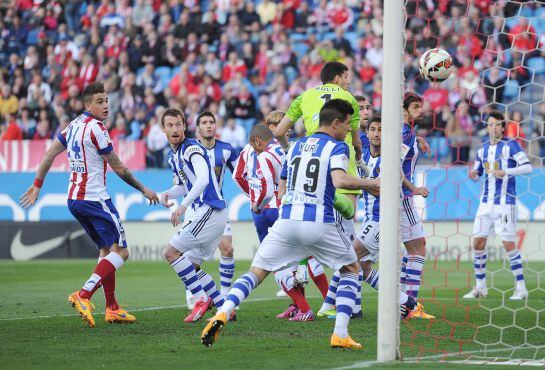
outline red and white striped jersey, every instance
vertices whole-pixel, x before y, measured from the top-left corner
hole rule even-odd
[[[89,200],[93,201],[104,200],[110,198],[107,192],[106,181],[107,162],[101,156],[112,151],[113,147],[107,130],[103,123],[96,119],[89,112],[84,112],[71,122],[57,137],[62,144],[67,148],[67,152],[70,171],[70,178],[68,186],[68,199],[77,200]]]
[[[255,171],[257,168],[257,157],[255,152],[251,145],[247,144],[243,149],[240,154],[236,163],[232,176],[234,180],[241,189],[246,195],[250,194],[249,188],[250,186],[250,179],[255,176]]]
[[[257,156],[257,163],[256,178],[253,180],[257,182],[256,187],[250,187],[250,194],[251,202],[256,204],[258,209],[269,208],[279,208],[281,201],[278,196],[278,187],[283,163],[285,159],[285,153],[280,144],[276,141],[271,141],[263,152]]]

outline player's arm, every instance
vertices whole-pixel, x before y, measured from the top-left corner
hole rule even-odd
[[[132,173],[122,162],[115,152],[112,150],[108,153],[102,155],[103,159],[107,162],[114,172],[126,183],[132,187],[139,191],[149,200],[150,204],[155,204],[159,203],[159,199],[156,193],[152,190],[146,187],[136,179]]]
[[[360,117],[359,106],[355,98],[351,94],[347,92],[350,97],[350,102],[354,111],[353,115],[351,116],[350,123],[350,130],[352,138],[352,142],[355,152],[355,159],[359,167],[361,164],[362,148],[362,144],[360,136]]]
[[[427,154],[428,154],[429,157],[431,153],[431,148],[427,141],[423,137],[417,136],[416,139],[420,151]]]
[[[235,182],[248,197],[250,195],[249,184],[247,178],[246,155],[246,150],[243,150],[240,155],[237,161],[232,173],[232,177]]]
[[[403,171],[399,171],[401,172],[402,183],[403,187],[407,188],[415,195],[420,195],[424,197],[425,198],[429,195],[429,191],[425,186],[421,187],[418,187],[415,185],[404,176]]]
[[[260,172],[262,176],[260,180],[261,184],[261,189],[257,198],[252,206],[252,210],[257,213],[263,209],[271,200],[274,196],[274,168],[270,158],[267,158],[267,155],[265,153],[258,155],[258,164]]]
[[[302,98],[303,94],[301,94],[291,103],[288,110],[281,121],[276,128],[274,134],[275,137],[281,145],[283,149],[287,152],[289,147],[289,143],[286,137],[286,135],[289,130],[298,119],[303,115],[302,108]]]
[[[512,157],[516,162],[516,166],[512,168],[507,168],[504,170],[491,170],[490,173],[494,176],[498,178],[502,178],[505,176],[514,176],[523,175],[531,173],[533,169],[526,155],[520,146],[516,141],[511,141],[510,145],[512,149]]]
[[[360,129],[358,128],[356,129],[351,129],[352,141],[353,147],[354,145],[356,163],[357,162],[361,164],[362,164],[362,144],[360,136]]]
[[[189,159],[193,167],[196,178],[190,191],[186,195],[178,208],[171,214],[171,221],[174,226],[177,226],[180,222],[180,218],[185,212],[189,205],[195,201],[205,190],[209,183],[209,168],[203,153],[199,152],[194,152],[190,154]]]
[[[286,192],[286,179],[284,178],[285,179],[280,179],[278,189],[278,195],[279,199],[283,199],[282,198]]]
[[[229,157],[226,162],[226,165],[229,170],[234,175],[236,163],[238,158],[236,155],[235,150],[231,147],[233,146],[229,145],[230,152]]]
[[[483,150],[482,148],[478,150],[476,157],[475,162],[473,165],[469,170],[468,176],[471,180],[476,181],[478,180],[480,176],[482,176],[484,169],[482,158],[482,154]]]
[[[349,190],[363,190],[374,196],[378,196],[380,192],[380,182],[379,178],[373,179],[364,179],[355,177],[347,174],[344,170],[340,169],[336,169],[331,171],[332,181],[335,188],[339,188]]]
[[[37,199],[45,178],[51,167],[56,157],[66,149],[66,146],[58,139],[54,139],[51,145],[45,154],[38,168],[33,185],[31,185],[19,199],[19,201],[22,207],[27,208],[33,205]]]

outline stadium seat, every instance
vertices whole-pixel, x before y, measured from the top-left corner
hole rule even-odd
[[[138,77],[142,75],[144,73],[145,69],[145,67],[142,67],[138,68],[136,76]]]
[[[519,95],[519,84],[516,80],[512,80],[510,79],[506,81],[503,97],[506,99],[510,100],[517,99]]]
[[[302,56],[306,55],[309,50],[309,46],[306,44],[302,42],[298,42],[293,44],[293,49],[299,60]]]
[[[541,57],[534,57],[527,60],[527,66],[536,74],[545,74],[545,59]]]
[[[180,66],[176,66],[171,69],[171,78],[175,76],[177,73],[178,75],[179,69],[180,71]]]
[[[289,37],[291,42],[298,42],[302,41],[304,42],[308,37],[306,34],[300,33],[291,33]]]
[[[162,66],[163,67],[158,67],[155,71],[155,75],[159,80],[162,87],[163,88],[167,87],[171,79],[171,69],[170,67]]]

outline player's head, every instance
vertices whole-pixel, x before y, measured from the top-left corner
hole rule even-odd
[[[178,108],[169,107],[162,112],[161,119],[161,126],[162,130],[166,135],[169,142],[172,146],[176,146],[182,143],[185,138],[185,131],[186,123],[185,116],[182,110]]]
[[[210,140],[216,136],[216,120],[214,114],[209,111],[204,111],[198,115],[196,122],[199,134],[203,139]]]
[[[413,123],[421,120],[422,116],[422,107],[423,99],[418,95],[414,93],[408,93],[404,95],[403,104],[403,108],[406,115],[406,123]]]
[[[343,141],[350,129],[349,121],[354,112],[351,104],[345,100],[339,99],[334,99],[327,101],[321,109],[319,115],[319,129],[325,131],[337,140]]]
[[[372,146],[376,149],[380,149],[381,145],[381,115],[374,115],[369,121],[367,128],[367,135],[371,146]]]
[[[279,110],[276,110],[272,111],[267,115],[265,119],[265,123],[270,130],[273,134],[276,128],[283,118],[285,114],[285,112]],[[292,130],[288,130],[286,133],[286,137],[289,138],[291,131]]]
[[[500,112],[496,110],[492,110],[489,114],[487,121],[487,131],[489,135],[490,141],[499,141],[503,137],[503,133],[505,128],[505,116]]]
[[[273,134],[267,125],[263,124],[259,124],[254,126],[253,126],[250,132],[249,138],[249,142],[252,147],[258,154],[264,151],[268,144],[273,138]]]
[[[345,90],[348,90],[350,86],[350,79],[348,67],[344,64],[340,62],[335,61],[333,62],[328,62],[322,67],[320,75],[322,83],[325,84],[331,83],[339,86]]]
[[[359,107],[360,119],[360,128],[362,131],[365,130],[368,124],[369,120],[373,115],[373,110],[370,103],[366,97],[361,95],[356,95],[355,98],[357,102]]]
[[[104,84],[101,82],[93,82],[86,86],[83,91],[82,98],[84,105],[85,110],[89,112],[96,118],[101,121],[103,121],[108,117],[109,102],[108,97],[105,91]]]

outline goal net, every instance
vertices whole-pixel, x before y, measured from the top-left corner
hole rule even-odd
[[[415,201],[427,235],[427,251],[419,297],[427,313],[437,316],[435,320],[404,320],[399,325],[399,355],[403,361],[459,361],[469,363],[501,363],[545,365],[545,174],[543,167],[545,156],[544,122],[545,118],[545,4],[537,1],[454,0],[450,1],[407,0],[405,4],[406,19],[404,61],[405,90],[420,94],[424,99],[424,118],[413,126],[416,134],[425,138],[432,150],[431,158],[420,154],[415,183],[427,186],[431,192],[428,198],[416,197]],[[479,203],[482,178],[476,182],[469,179],[468,172],[482,143],[488,139],[485,122],[492,108],[504,112],[506,119],[505,136],[517,141],[528,157],[533,167],[531,174],[516,176],[517,208],[516,248],[522,257],[522,271],[530,297],[519,301],[510,300],[515,288],[515,277],[512,271],[513,263],[506,254],[500,238],[488,237],[486,267],[487,298],[473,299],[462,298],[475,287],[474,256],[472,248],[473,223]],[[452,54],[456,67],[451,77],[445,82],[433,84],[424,80],[418,73],[418,59],[426,50],[438,47]]]

